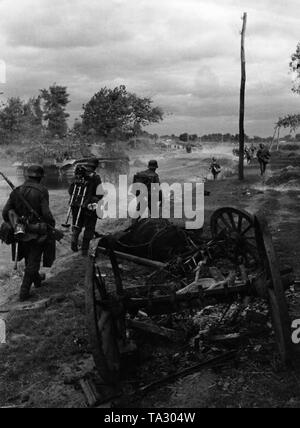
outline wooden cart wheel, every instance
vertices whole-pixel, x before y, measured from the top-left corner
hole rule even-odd
[[[95,259],[91,258],[88,263],[86,277],[86,305],[87,325],[92,352],[97,370],[105,383],[110,384],[115,384],[118,380],[120,373],[121,358],[119,350],[118,339],[119,335],[117,323],[114,317],[112,310],[103,303],[108,298],[105,283],[98,268],[95,263]]]
[[[255,232],[254,216],[245,211],[236,209],[236,208],[225,207],[218,210],[211,216],[211,230],[213,238],[223,240],[225,244],[227,253],[235,259],[242,257],[244,265],[254,267],[258,265],[259,261]]]
[[[280,272],[280,268],[273,243],[272,237],[266,222],[261,216],[255,216],[255,229],[258,248],[265,272],[266,295],[268,296],[272,318],[272,322],[281,358],[284,363],[286,363],[290,360],[292,347],[291,338],[291,326],[285,294]]]

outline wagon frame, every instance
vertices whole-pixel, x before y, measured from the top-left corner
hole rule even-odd
[[[107,290],[104,278],[98,263],[104,249],[99,248],[99,241],[97,241],[89,259],[86,275],[86,309],[88,330],[92,351],[96,366],[101,377],[108,384],[116,383],[120,377],[121,363],[121,354],[127,350],[129,344],[127,338],[128,319],[136,314],[141,310],[146,312],[149,316],[156,314],[176,313],[193,304],[201,301],[201,309],[207,299],[215,298],[220,302],[229,300],[234,302],[239,295],[264,297],[269,303],[276,340],[281,358],[284,363],[290,361],[292,354],[290,323],[287,304],[285,297],[285,289],[292,285],[292,269],[280,270],[271,235],[266,221],[259,215],[252,215],[244,211],[233,208],[221,208],[214,213],[211,218],[211,230],[213,240],[221,239],[228,249],[236,248],[243,253],[243,257],[253,263],[254,259],[260,266],[255,277],[237,285],[209,290],[201,289],[183,294],[171,292],[165,296],[136,298],[132,296],[129,289],[124,288],[121,273],[118,262],[118,257],[112,248],[112,244],[109,238],[101,239],[101,247],[105,247],[105,251],[110,261],[114,276],[115,290],[113,294]]]

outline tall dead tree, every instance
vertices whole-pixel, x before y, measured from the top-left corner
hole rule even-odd
[[[244,119],[245,117],[245,100],[246,78],[246,70],[245,47],[245,37],[247,22],[247,13],[244,13],[243,18],[243,26],[241,36],[241,78],[240,101],[240,108],[239,131],[239,146],[240,144],[239,151],[239,179],[244,181],[244,161],[245,139]]]

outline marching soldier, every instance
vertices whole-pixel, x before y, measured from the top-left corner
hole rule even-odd
[[[75,179],[69,189],[69,194],[72,195],[74,191],[75,186],[81,186],[81,190],[74,200],[72,206],[73,227],[73,231],[71,245],[72,252],[79,252],[78,244],[79,236],[84,228],[84,232],[81,251],[83,256],[88,256],[90,241],[94,238],[97,221],[98,219],[96,210],[98,202],[104,197],[102,196],[97,196],[97,188],[102,183],[100,176],[96,173],[99,163],[97,159],[91,159],[83,168],[81,167],[80,177],[75,173]]]
[[[148,165],[148,169],[145,171],[137,173],[134,178],[134,183],[139,183],[143,184],[147,187],[147,191],[148,191],[147,195],[143,195],[146,199],[147,197],[149,213],[151,214],[152,201],[151,186],[153,184],[160,185],[160,181],[159,176],[156,172],[159,166],[158,167],[158,162],[155,160],[151,160]],[[159,195],[159,199],[161,205],[162,202],[162,193],[160,190]],[[137,209],[139,212],[140,208],[140,204],[139,203]],[[140,197],[140,194],[135,195]]]
[[[252,159],[254,159],[256,150],[257,150],[254,144],[252,142],[250,149]]]
[[[214,179],[215,180],[217,180],[218,176],[221,172],[221,167],[219,163],[218,163],[216,158],[213,158],[212,161],[212,163],[210,167],[210,171],[212,172]]]
[[[246,146],[244,150],[245,155],[247,162],[248,165],[251,164],[252,159],[251,154],[251,153],[250,149]]]
[[[15,236],[18,236],[18,250],[13,257],[19,261],[25,258],[25,270],[20,292],[20,301],[24,301],[30,299],[30,290],[33,283],[36,288],[42,287],[42,281],[46,278],[39,273],[42,257],[43,255],[44,267],[51,267],[55,259],[55,240],[50,236],[48,226],[55,227],[55,221],[49,207],[49,191],[40,183],[44,175],[44,169],[40,166],[30,166],[27,172],[27,178],[24,184],[12,192],[3,210],[3,217],[4,221],[12,224],[14,226],[19,225],[15,230]],[[40,221],[36,218],[25,204],[24,199],[40,217]],[[20,225],[23,225],[23,230],[20,230]]]
[[[261,174],[263,177],[266,171],[267,167],[267,166],[270,162],[271,155],[269,150],[264,144],[260,144],[260,148],[257,153],[257,158],[259,162],[260,166]]]

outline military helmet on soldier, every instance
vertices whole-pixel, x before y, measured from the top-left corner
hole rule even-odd
[[[33,165],[29,167],[27,171],[27,177],[30,178],[43,178],[45,173],[43,167],[39,165]]]
[[[148,166],[149,168],[153,168],[158,169],[159,165],[158,167],[158,162],[155,160],[150,160]]]
[[[92,158],[88,160],[87,165],[90,168],[97,169],[99,165],[99,162],[97,158]]]

